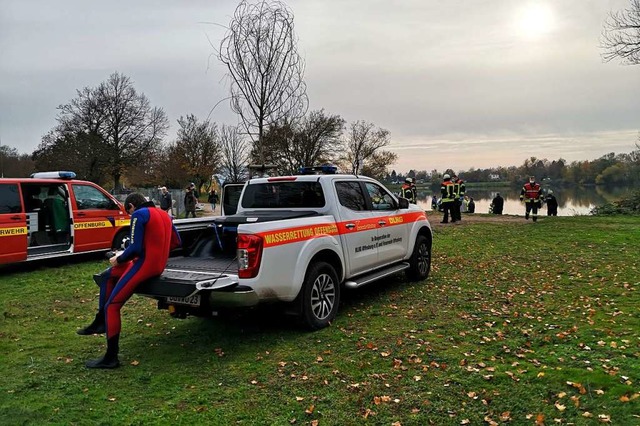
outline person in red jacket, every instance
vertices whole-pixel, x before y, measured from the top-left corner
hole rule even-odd
[[[535,180],[535,176],[530,176],[529,181],[523,187],[521,191],[520,198],[521,202],[524,202],[526,208],[525,219],[528,220],[531,212],[533,222],[537,222],[538,210],[541,206],[542,202],[542,195],[541,186]]]
[[[101,274],[99,305],[99,309],[92,324],[76,332],[81,335],[106,333],[107,343],[107,351],[103,357],[85,362],[87,368],[115,368],[119,366],[118,354],[121,325],[120,310],[139,284],[150,278],[161,275],[166,265],[170,251],[181,245],[180,238],[167,212],[155,207],[154,202],[148,202],[142,194],[133,193],[128,195],[124,203],[127,211],[131,216],[131,238],[129,246],[120,254],[115,255],[109,259],[111,267]]]

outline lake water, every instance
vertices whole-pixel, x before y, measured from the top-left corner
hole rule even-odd
[[[588,215],[593,208],[619,199],[631,192],[632,188],[607,188],[599,186],[595,187],[552,188],[558,203],[558,216]],[[521,188],[511,187],[494,187],[472,188],[467,187],[466,195],[473,197],[476,207],[476,213],[488,213],[491,202],[498,192],[504,199],[503,214],[524,216],[525,206],[521,203],[519,198]],[[418,191],[418,204],[427,211],[431,211],[431,194],[426,192]],[[538,215],[546,215],[548,210],[545,203],[540,210]],[[545,190],[549,188],[542,186]]]

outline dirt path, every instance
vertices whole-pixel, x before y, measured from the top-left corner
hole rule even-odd
[[[446,224],[442,224],[441,221],[443,216],[443,212],[436,212],[430,211],[426,213],[432,227],[457,226],[466,223],[503,223],[526,222],[523,216],[505,215],[496,215],[462,214],[462,221],[460,222]]]

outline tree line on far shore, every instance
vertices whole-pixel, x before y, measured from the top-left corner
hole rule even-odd
[[[551,180],[556,186],[569,185],[635,185],[640,183],[640,144],[636,144],[636,149],[629,153],[616,154],[612,152],[594,160],[586,160],[569,162],[563,159],[555,160],[540,159],[533,157],[526,159],[521,166],[500,167],[479,169],[460,170],[456,173],[467,182],[484,182],[520,184],[527,180],[529,176],[534,176],[539,180]],[[419,182],[439,183],[444,173],[450,173],[454,171],[448,170],[439,171],[435,169],[429,172],[425,170],[411,170],[405,174],[397,173],[394,169],[390,174],[386,175],[384,180],[389,183],[402,181],[409,176]]]

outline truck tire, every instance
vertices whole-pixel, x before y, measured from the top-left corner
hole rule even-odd
[[[426,279],[429,276],[431,264],[431,246],[427,238],[423,235],[418,235],[417,237],[412,255],[409,261],[410,266],[407,270],[407,278],[412,281],[418,281]]]
[[[129,239],[130,235],[130,231],[128,230],[120,230],[116,235],[113,240],[112,245],[112,249],[117,251],[118,250],[124,250],[125,246],[125,242]]]
[[[319,261],[310,265],[305,278],[301,291],[301,319],[305,326],[312,330],[317,330],[328,326],[335,317],[337,313],[340,300],[340,285],[337,275],[333,266],[325,262]]]

